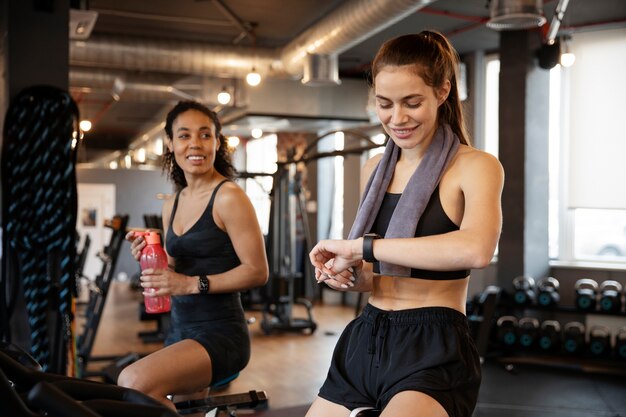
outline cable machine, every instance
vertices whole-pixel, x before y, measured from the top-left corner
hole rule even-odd
[[[312,265],[306,260],[313,243],[306,210],[306,200],[302,182],[302,174],[296,167],[301,163],[305,164],[321,158],[357,154],[381,146],[373,142],[367,135],[353,131],[343,131],[346,136],[367,141],[369,145],[337,151],[312,153],[319,141],[337,131],[331,131],[315,139],[305,150],[302,156],[296,159],[294,150],[289,151],[286,162],[279,162],[277,170],[273,175],[273,184],[270,196],[270,219],[267,248],[270,272],[266,301],[264,305],[261,326],[266,335],[274,330],[289,331],[307,331],[312,333],[318,328],[312,316],[312,304],[308,299],[296,296],[296,280],[313,276]],[[305,310],[305,317],[293,317],[293,305],[302,305]],[[256,176],[256,174],[244,174],[244,176]]]

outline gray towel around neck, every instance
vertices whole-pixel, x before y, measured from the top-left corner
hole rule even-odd
[[[460,142],[447,123],[438,128],[428,149],[406,186],[395,209],[384,237],[389,238],[405,238],[414,237],[415,231],[420,218],[447,165],[457,152]],[[393,141],[389,139],[382,157],[366,184],[363,195],[356,217],[349,234],[348,239],[356,239],[369,232],[375,220],[392,178],[399,155],[399,148]],[[380,262],[380,273],[385,275],[398,276],[411,276],[411,268],[384,262]]]

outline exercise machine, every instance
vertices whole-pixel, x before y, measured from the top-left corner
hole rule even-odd
[[[305,194],[302,182],[302,173],[297,167],[322,158],[356,154],[360,155],[364,152],[382,146],[373,142],[369,136],[357,131],[344,130],[344,137],[358,140],[359,146],[327,152],[318,152],[316,148],[319,141],[336,132],[330,131],[318,137],[306,146],[302,154],[297,158],[293,149],[288,152],[286,161],[279,162],[277,170],[273,175],[273,185],[270,197],[270,225],[267,242],[267,250],[270,269],[270,278],[267,286],[268,295],[263,312],[261,327],[267,335],[274,330],[305,331],[314,332],[317,326],[312,317],[312,304],[308,299],[295,296],[296,279],[303,279],[306,286],[307,280],[313,276],[312,267],[306,258],[313,244],[306,208]],[[305,307],[306,318],[293,318],[293,307],[296,303]]]
[[[178,414],[146,395],[134,390],[94,381],[84,380],[58,374],[43,372],[40,365],[28,354],[15,345],[3,343],[0,347],[0,397],[4,400],[0,410],[0,417],[125,417],[143,416],[148,417],[174,417]]]
[[[86,308],[86,320],[83,332],[77,338],[77,349],[76,372],[79,377],[97,376],[111,383],[116,383],[117,377],[114,371],[118,366],[99,372],[87,372],[87,366],[92,361],[118,361],[122,358],[115,356],[92,356],[92,351],[108,293],[122,245],[124,241],[128,222],[128,215],[116,215],[110,220],[105,222],[105,227],[112,229],[110,241],[98,255],[102,262],[102,268],[100,273],[93,282],[88,283],[89,297]]]
[[[269,232],[267,240],[267,249],[270,271],[269,281],[266,288],[268,294],[262,312],[261,328],[265,334],[270,334],[273,330],[290,331],[308,331],[312,333],[316,330],[317,326],[312,316],[312,303],[305,298],[295,296],[296,279],[302,279],[306,276],[309,269],[308,262],[300,262],[311,242],[300,172],[297,171],[295,163],[279,164],[277,170],[273,177],[273,186],[270,196],[270,213]],[[300,318],[292,316],[294,303],[305,307],[306,317]],[[303,236],[299,240],[297,229],[302,231]]]
[[[240,409],[263,409],[267,407],[268,397],[264,391],[249,391],[245,393],[211,396],[204,399],[176,403],[177,413],[154,399],[138,391],[103,382],[82,379],[56,374],[43,372],[39,363],[31,356],[16,345],[0,342],[0,398],[4,399],[0,412],[0,417],[36,417],[40,416],[59,417],[170,417],[199,412],[214,412],[225,411],[232,417]],[[212,385],[213,389],[227,384],[238,376],[238,374]]]
[[[249,392],[221,395],[210,395],[204,399],[181,401],[174,404],[179,414],[184,415],[201,412],[205,412],[207,416],[214,417],[221,411],[225,411],[229,417],[236,417],[238,409],[250,409],[263,410],[268,408],[268,399],[267,394],[263,391],[250,390]],[[238,373],[211,385],[210,390],[218,390],[226,386],[232,381],[238,377]]]

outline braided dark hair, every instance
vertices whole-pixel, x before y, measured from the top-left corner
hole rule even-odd
[[[204,105],[195,101],[179,101],[170,111],[167,115],[166,119],[165,132],[169,140],[173,140],[173,124],[179,115],[187,111],[192,110],[198,111],[208,116],[212,121],[215,127],[215,133],[220,143],[220,145],[216,152],[214,167],[220,174],[229,179],[235,178],[236,170],[232,163],[231,158],[226,139],[221,132],[222,127],[217,114]],[[163,171],[167,173],[168,177],[174,184],[177,190],[184,188],[187,184],[183,171],[177,163],[173,152],[166,147],[163,157],[162,166]]]
[[[459,59],[458,55],[450,43],[440,32],[426,30],[419,33],[400,36],[385,42],[378,52],[372,64],[372,82],[380,71],[386,66],[395,66],[414,65],[418,75],[422,78],[427,85],[434,88],[439,88],[449,79],[451,86],[449,94],[445,102],[438,108],[438,119],[440,123],[447,123],[463,144],[470,145],[469,135],[465,125],[462,107],[457,84],[457,75]]]

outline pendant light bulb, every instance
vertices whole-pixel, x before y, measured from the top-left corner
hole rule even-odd
[[[247,84],[251,86],[256,86],[260,84],[261,80],[261,75],[257,72],[256,71],[254,67],[250,70],[252,71],[247,74],[246,79]]]
[[[231,100],[231,94],[227,91],[226,87],[223,87],[219,94],[218,92],[217,99],[218,103],[224,105],[228,104]]]

